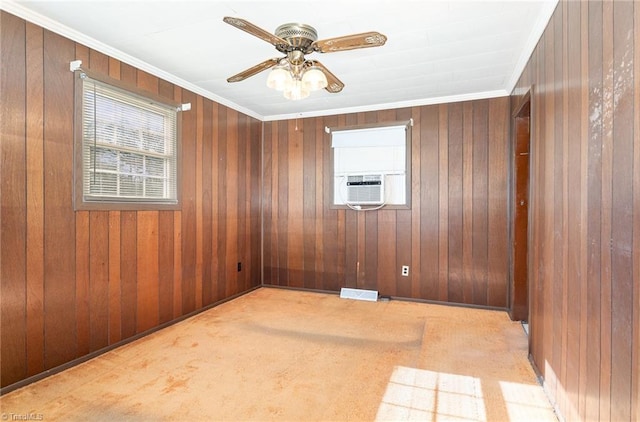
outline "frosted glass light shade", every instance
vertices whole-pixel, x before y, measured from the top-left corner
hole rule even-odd
[[[291,100],[298,100],[303,99],[309,96],[310,92],[300,80],[294,80],[290,87],[284,90],[284,97]]]
[[[327,79],[324,73],[319,68],[315,67],[311,67],[306,70],[302,78],[302,83],[308,90],[313,91],[324,89],[327,85]]]
[[[292,83],[292,78],[290,72],[283,67],[279,66],[274,68],[269,74],[267,81],[267,86],[272,89],[275,89],[280,91],[284,91],[288,85]]]

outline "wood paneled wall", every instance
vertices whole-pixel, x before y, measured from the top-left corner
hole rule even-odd
[[[261,122],[73,42],[5,12],[0,12],[2,64],[0,85],[1,99],[1,213],[1,383],[3,387],[92,353],[260,284],[260,212]],[[69,61],[81,59],[84,67],[179,102],[191,102],[192,110],[182,114],[182,206],[180,211],[74,211],[72,199],[73,175],[73,75],[69,70]],[[242,272],[237,271],[237,262],[242,262]]]
[[[544,382],[566,420],[640,421],[640,3],[629,1],[601,2],[560,2],[514,91],[514,106],[533,85],[532,110],[531,175],[530,280],[531,284],[530,349],[533,360],[544,377]]]
[[[337,291],[342,287],[376,289],[383,295],[507,308],[508,276],[508,249],[509,97],[495,99],[266,123],[264,131],[264,284]],[[331,208],[330,185],[332,181],[330,135],[325,132],[325,125],[333,129],[354,125],[389,123],[413,119],[411,168],[412,176],[412,209],[361,212]],[[401,276],[401,265],[410,265],[410,277]]]

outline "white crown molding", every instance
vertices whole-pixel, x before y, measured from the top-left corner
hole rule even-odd
[[[182,79],[123,52],[49,18],[35,12],[27,8],[13,0],[0,0],[0,9],[8,12],[28,21],[72,40],[137,68],[209,99],[259,120],[264,120],[264,117],[252,111]]]

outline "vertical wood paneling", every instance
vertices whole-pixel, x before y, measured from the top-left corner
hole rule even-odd
[[[421,211],[420,207],[412,207],[410,219],[412,240],[410,248],[411,258],[411,266],[414,270],[410,272],[411,280],[411,291],[408,297],[416,297],[420,295],[421,286],[420,279],[422,268],[422,247],[421,240],[422,224]],[[421,203],[421,177],[420,164],[422,156],[421,151],[420,137],[422,121],[419,107],[413,107],[411,110],[411,118],[413,122],[411,145],[412,150],[411,157],[412,182],[411,190],[412,202]]]
[[[203,266],[202,270],[203,288],[203,305],[214,303],[213,286],[214,279],[213,274],[213,198],[212,191],[213,177],[212,179],[213,167],[213,104],[210,100],[205,100],[202,105],[203,109],[203,137],[202,160],[202,222],[202,252]]]
[[[247,198],[250,187],[250,178],[246,177],[247,155],[247,139],[249,128],[245,116],[239,113],[237,125],[239,129],[238,134],[238,141],[237,170],[238,176],[237,187],[237,209],[236,213],[238,221],[237,232],[237,251],[236,264],[241,263],[240,272],[236,266],[237,280],[237,284],[236,291],[245,291],[247,283],[246,275],[250,273],[251,269],[249,262],[247,258],[250,253],[250,243],[245,241],[246,237],[248,220],[245,216],[247,215],[246,210],[248,202]]]
[[[615,113],[613,117],[613,153],[612,208],[612,325],[611,416],[611,420],[631,420],[632,365],[633,313],[633,263],[632,259],[633,241],[633,197],[633,143],[634,95],[633,62],[634,54],[633,29],[634,23],[633,2],[615,2],[614,7],[614,44],[613,99]],[[640,89],[640,81],[636,81],[636,89]]]
[[[588,369],[599,368],[601,361],[601,321],[600,317],[601,255],[601,246],[602,162],[602,123],[599,119],[592,122],[590,118],[589,123],[588,141],[589,145],[587,179],[588,188],[587,215],[587,242],[588,246],[587,279],[587,342],[590,346],[587,350],[587,365]],[[602,28],[602,2],[590,2],[588,6],[589,32],[588,77],[589,103],[588,116],[602,115],[602,88],[603,48],[601,32]],[[592,420],[599,420],[600,408],[600,370],[587,370],[587,384],[585,394],[587,401],[585,405],[585,419]]]
[[[90,303],[90,215],[88,211],[80,211],[75,213],[76,232],[75,236],[76,240],[76,306],[77,345],[79,354],[88,354],[91,350]],[[90,57],[90,49],[84,46],[75,44],[75,58],[90,66],[91,62]]]
[[[263,179],[262,184],[262,218],[264,230],[262,238],[262,247],[263,251],[262,260],[262,269],[263,273],[262,282],[269,284],[275,284],[273,280],[273,273],[274,265],[272,260],[273,256],[272,236],[273,230],[271,230],[273,219],[273,210],[272,203],[274,178],[272,174],[273,166],[272,161],[274,157],[272,144],[272,134],[273,124],[263,124],[263,133],[264,147],[262,152],[263,164],[262,173]]]
[[[1,172],[0,249],[2,254],[1,307],[1,380],[2,388],[125,340],[189,312],[260,283],[260,196],[261,130],[257,120],[236,114],[227,126],[225,106],[224,132],[218,132],[219,105],[110,57],[30,24],[3,11],[0,15],[2,62],[0,142]],[[74,211],[72,199],[73,173],[73,74],[68,70],[70,61],[76,59],[95,72],[177,102],[192,102],[193,111],[182,113],[183,126],[182,177],[180,189],[184,199],[182,211]],[[240,254],[247,272],[241,282],[217,271],[216,263],[225,261],[226,248],[214,248],[214,244],[235,245],[234,263]],[[218,207],[225,207],[228,197],[235,198],[234,215],[218,215]],[[217,144],[219,137],[236,152],[220,158]],[[223,165],[223,184],[218,185],[219,159],[234,161]],[[216,291],[205,292],[205,279]]]
[[[544,381],[564,418],[571,420],[629,421],[637,419],[638,411],[638,291],[637,285],[638,229],[638,141],[640,82],[638,77],[640,12],[636,2],[561,2],[513,92],[522,92],[534,85],[532,132],[532,239],[529,257],[530,266],[540,269],[540,277],[531,277],[531,326],[532,359],[543,373]]]
[[[90,281],[91,277],[90,268],[90,213],[87,211],[76,212],[75,226],[76,230],[75,242],[76,260],[76,296],[75,300],[76,306],[77,345],[79,354],[88,354],[91,350],[91,335],[90,306],[91,302],[90,295]]]
[[[277,218],[276,223],[278,228],[277,232],[277,276],[278,284],[283,285],[288,285],[289,281],[289,275],[287,263],[288,251],[288,241],[289,221],[288,217],[289,205],[289,199],[288,195],[289,187],[289,152],[288,145],[289,141],[288,124],[285,120],[277,123],[278,127],[278,137],[272,141],[277,144],[277,148],[281,155],[279,159],[278,174],[277,205]]]
[[[173,303],[173,317],[176,318],[183,315],[182,286],[182,211],[180,210],[173,213],[173,225],[174,229],[173,236],[174,241],[173,252]],[[173,97],[177,103],[182,103],[182,90],[179,86],[174,86]],[[184,181],[182,179],[178,194],[182,203],[184,194],[183,191]],[[182,169],[180,166],[184,165],[182,159],[178,169],[182,174]],[[184,152],[180,150],[182,157]],[[181,114],[181,121],[183,121],[183,117]]]
[[[109,344],[117,343],[122,338],[121,325],[121,293],[120,271],[121,271],[120,262],[121,233],[120,228],[121,218],[120,211],[111,211],[109,214],[109,232],[108,237],[109,245],[108,260],[109,264],[108,273],[108,292],[109,298],[108,313],[109,323],[108,330]]]
[[[137,274],[136,311],[137,309],[136,322],[136,332],[140,333],[156,326],[159,322],[158,255],[158,211],[142,211],[137,213],[138,214],[136,238],[137,244],[136,248]]]
[[[43,200],[44,176],[42,170],[44,163],[43,134],[43,104],[44,92],[42,66],[43,68],[43,29],[27,22],[26,27],[26,87],[27,91],[26,112],[26,162],[27,166],[26,189],[26,218],[28,222],[26,229],[26,312],[27,335],[26,339],[27,361],[27,376],[34,375],[44,370],[44,251],[43,247],[44,227],[44,207]],[[7,116],[3,108],[3,116]]]
[[[587,192],[589,147],[588,128],[588,120],[582,117],[580,128],[580,204],[579,209],[580,213],[579,268],[587,269],[587,258],[588,197]],[[578,394],[579,406],[579,416],[585,420],[587,397],[585,393],[587,388],[588,367],[587,362],[587,350],[590,345],[587,340],[589,328],[587,321],[588,297],[588,283],[579,283],[580,293],[580,300],[579,311],[580,315],[579,388]],[[581,81],[580,92],[581,116],[587,116],[589,109],[589,89],[588,76],[589,64],[587,50],[588,52],[588,5],[582,5],[580,12],[580,75]]]
[[[473,180],[472,189],[473,193],[472,252],[472,280],[465,280],[465,284],[472,284],[472,297],[466,300],[466,302],[482,305],[487,305],[488,269],[488,210],[489,206],[488,195],[488,176],[490,172],[488,165],[489,158],[488,153],[488,101],[479,101],[474,104],[472,125],[473,129],[473,156],[471,160],[473,167]]]
[[[217,213],[218,239],[217,246],[218,280],[227,280],[227,227],[224,223],[229,217],[226,212],[227,170],[228,163],[227,142],[227,108],[219,105],[218,110],[218,139],[217,143],[218,159],[217,176],[218,174],[217,195],[218,200],[216,209]],[[223,298],[226,294],[226,283],[218,283],[217,288],[217,298]]]
[[[324,266],[323,264],[323,283],[321,288],[328,289],[334,288],[336,290],[340,288],[341,280],[341,275],[337,273],[337,263],[338,259],[337,252],[338,235],[337,224],[337,219],[338,215],[337,211],[329,208],[329,205],[332,200],[330,196],[332,190],[328,187],[328,183],[331,183],[330,162],[329,158],[332,151],[327,143],[327,147],[323,148],[322,162],[323,166],[322,172],[324,176],[325,185],[324,185],[323,208],[322,222]],[[337,124],[337,118],[333,116],[324,119],[324,126],[329,127],[335,127]],[[368,280],[367,275],[364,275],[364,286],[367,286]],[[365,267],[365,263],[361,263],[361,267]]]
[[[432,300],[438,300],[439,282],[440,278],[439,269],[440,212],[439,205],[440,198],[439,193],[440,180],[439,129],[439,106],[420,107],[420,129],[419,134],[420,154],[420,171],[412,171],[413,176],[420,185],[420,203],[412,197],[412,203],[421,205],[418,207],[414,205],[411,207],[420,211],[420,260],[421,264],[419,273],[420,281],[420,289],[416,297]],[[412,152],[415,157],[416,153],[412,148]]]
[[[544,303],[557,308],[562,298],[562,283],[555,285],[547,282],[553,278],[553,273],[556,269],[556,250],[554,238],[554,213],[547,212],[540,215],[543,220],[541,230],[541,237],[549,240],[542,245],[541,258],[547,265],[537,267],[540,269],[539,278],[543,288],[544,298]],[[548,88],[545,97],[546,106],[550,109],[548,118],[544,124],[545,138],[550,139],[554,137],[556,101],[555,88],[550,81],[554,80],[555,63],[557,54],[553,48],[556,29],[562,21],[560,16],[553,20],[552,30],[545,39],[545,49],[547,54],[542,61],[543,67],[540,71]],[[544,209],[551,209],[555,198],[554,167],[554,158],[555,144],[542,144],[540,154],[542,156],[540,172],[541,181],[540,200]],[[551,359],[559,359],[559,349],[561,336],[557,328],[562,322],[562,318],[554,319],[549,317],[544,319],[544,326],[542,330],[544,349]],[[555,391],[557,375],[552,371],[553,365],[545,365],[545,374],[550,380],[549,387],[551,391]],[[559,149],[562,143],[560,138],[557,144]],[[547,168],[542,167],[542,163],[547,163]],[[561,213],[561,206],[556,212]],[[557,288],[559,293],[554,292]]]
[[[412,297],[414,291],[418,291],[418,278],[413,274],[414,270],[419,276],[420,272],[419,259],[414,260],[414,255],[419,257],[419,241],[414,240],[413,229],[414,225],[413,219],[414,214],[419,217],[419,213],[412,210],[400,210],[396,212],[396,229],[397,235],[395,264],[392,269],[394,273],[396,285],[396,296],[407,297]],[[390,111],[388,115],[380,115],[381,120],[394,118],[398,121],[410,121],[413,115],[413,110],[410,108],[402,108],[396,110]],[[406,165],[408,170],[412,171],[414,167],[414,152],[411,148],[411,154],[407,159]],[[411,268],[409,277],[401,276],[401,265],[407,265]],[[419,186],[413,178],[409,187],[410,194],[417,190]],[[411,127],[411,136],[409,140],[409,147],[412,147],[414,140],[419,138],[413,136],[413,131]],[[418,145],[417,149],[416,159],[420,157],[420,149]],[[419,198],[419,194],[416,197],[416,203],[420,203]],[[415,227],[419,227],[419,218],[416,222]],[[414,251],[415,246],[418,250]],[[416,233],[420,233],[418,229]]]
[[[412,249],[413,245],[412,224],[412,213],[408,210],[400,210],[396,212],[396,224],[394,229],[397,234],[396,242],[396,254],[391,270],[393,274],[393,280],[396,287],[395,295],[402,297],[412,297],[413,291],[412,280],[413,278],[412,271],[418,271],[419,275],[419,268],[416,262],[412,261]],[[410,269],[409,277],[401,276],[401,271],[400,269],[402,265],[408,265]]]
[[[449,107],[448,156],[448,272],[447,301],[464,303],[463,290],[462,292],[464,277],[463,268],[463,170],[465,163],[463,153],[463,103],[457,103]]]
[[[544,76],[549,84],[549,93],[548,106],[552,107],[553,113],[550,118],[554,120],[546,122],[546,131],[549,137],[556,137],[557,142],[544,147],[546,168],[540,170],[545,176],[545,185],[542,189],[541,195],[546,207],[553,208],[553,204],[558,201],[562,204],[563,187],[562,182],[563,138],[562,134],[563,126],[551,124],[555,121],[561,121],[562,107],[561,82],[548,82],[553,80],[561,81],[562,73],[563,50],[554,48],[556,39],[562,40],[562,14],[555,20],[552,34],[547,40],[547,48],[551,56],[545,60]],[[551,284],[547,282],[562,272],[564,255],[561,241],[562,226],[564,207],[556,207],[553,213],[545,213],[544,237],[555,240],[550,242],[544,253],[544,258],[549,264],[544,267],[540,275],[542,281],[545,285],[545,301],[553,306],[558,315],[562,315],[564,302],[562,291],[566,283]],[[553,363],[548,369],[555,369],[555,362],[559,362],[562,358],[562,348],[566,343],[563,334],[563,324],[567,322],[561,318],[547,318],[544,334],[546,338],[545,346],[552,349]],[[549,375],[551,379],[551,389],[555,391],[562,373],[551,370]],[[559,233],[554,238],[553,233]]]
[[[580,140],[581,126],[581,96],[580,85],[572,86],[565,84],[563,88],[563,112],[565,147],[564,151],[566,155],[563,160],[565,192],[567,203],[565,214],[566,220],[580,222],[580,184],[581,144]],[[566,338],[566,351],[562,357],[573,356],[579,357],[580,335],[580,307],[581,303],[579,274],[580,252],[580,230],[568,230],[569,225],[565,224],[563,228],[566,234],[566,241],[563,245],[566,249],[566,294],[562,294],[566,299],[563,311],[567,314],[568,328]],[[567,48],[565,56],[564,71],[567,80],[581,80],[580,39],[580,13],[581,3],[577,2],[567,3],[567,25],[563,28],[567,34],[564,38]],[[572,411],[567,413],[568,418],[576,420],[579,416],[578,396],[580,371],[580,359],[566,359],[563,365],[565,374],[563,383],[570,391],[569,399],[574,403]]]
[[[45,230],[44,236],[45,264],[44,270],[45,278],[45,368],[51,368],[73,359],[77,352],[76,306],[74,302],[68,300],[75,297],[75,286],[72,282],[75,278],[75,228],[72,201],[72,183],[73,166],[70,159],[73,155],[73,126],[67,122],[73,122],[73,76],[68,70],[68,63],[75,58],[75,47],[72,42],[45,30],[44,37],[44,146],[45,166],[44,200]]]
[[[316,288],[316,273],[315,269],[316,249],[316,229],[315,225],[316,215],[316,164],[317,159],[316,152],[316,136],[315,123],[313,119],[304,119],[303,124],[303,149],[302,153],[303,185],[303,212],[301,221],[305,222],[302,235],[303,243],[303,266],[302,283],[305,288]],[[347,272],[347,277],[350,277],[350,285],[355,288],[355,257],[350,262],[354,262],[352,270]],[[356,248],[347,248],[347,254],[351,251],[355,252]],[[314,222],[314,224],[306,224],[306,222]],[[346,227],[352,227],[348,223]],[[348,238],[353,237],[354,235],[346,237]]]
[[[392,296],[396,295],[397,287],[395,277],[395,265],[396,259],[397,237],[395,211],[381,210],[378,214],[377,222],[378,242],[376,246],[378,258],[376,272],[378,281],[377,288],[381,295]],[[368,247],[374,246],[369,243]]]
[[[96,351],[108,345],[109,313],[109,224],[109,212],[96,211],[90,213],[89,226],[90,233],[89,252],[89,278],[90,340],[90,351]]]
[[[316,192],[315,199],[316,203],[314,224],[315,228],[315,242],[316,246],[315,261],[315,269],[316,277],[315,288],[321,288],[324,275],[324,246],[323,215],[324,209],[325,187],[329,180],[324,178],[325,149],[328,149],[328,145],[327,138],[324,131],[324,119],[313,119],[316,121],[315,126],[315,191]],[[267,186],[269,172],[267,163],[265,159],[264,166],[265,170],[264,175],[263,186]],[[358,236],[363,235],[363,230],[358,230]],[[265,207],[269,197],[265,195]],[[267,232],[265,229],[263,236],[267,237]],[[356,276],[356,284],[359,279],[358,273]],[[267,152],[265,147],[265,157]]]
[[[226,174],[227,186],[225,198],[226,214],[227,218],[226,223],[227,228],[226,245],[226,260],[225,264],[226,270],[226,296],[236,293],[238,280],[237,272],[238,252],[238,241],[237,237],[238,229],[238,221],[237,217],[238,207],[238,194],[237,189],[230,188],[233,186],[238,186],[238,135],[237,131],[232,129],[237,128],[238,120],[238,112],[229,108],[227,111],[227,132],[226,143],[227,159]]]
[[[601,267],[600,290],[601,304],[600,313],[601,331],[600,348],[601,352],[600,361],[600,401],[599,418],[603,421],[610,421],[611,409],[611,373],[612,339],[611,335],[612,301],[612,288],[611,271],[612,257],[611,250],[612,204],[611,200],[612,192],[612,163],[613,159],[612,142],[613,108],[611,103],[613,90],[613,3],[603,2],[602,11],[602,30],[601,34],[603,47],[602,81],[602,115],[601,122],[603,135],[601,152],[602,158],[602,186],[601,196],[602,200],[601,229]]]
[[[473,269],[474,221],[473,205],[474,201],[474,192],[473,188],[474,178],[474,149],[477,142],[473,137],[474,133],[473,123],[474,111],[472,102],[463,103],[462,145],[462,183],[461,198],[462,196],[462,240],[461,244],[462,260],[461,273],[462,271],[462,302],[471,302],[473,298],[473,286],[472,279],[474,278]]]
[[[496,99],[305,119],[302,125],[294,120],[265,123],[264,192],[265,284],[338,291],[342,286],[377,290],[383,295],[507,307],[507,229],[508,97]],[[412,172],[412,205],[410,209],[388,209],[366,212],[332,208],[330,135],[324,133],[324,127],[337,128],[358,125],[408,121],[413,117],[412,133],[412,153],[409,162]],[[400,275],[401,265],[410,265],[409,278]],[[315,127],[315,136],[309,133]]]
[[[508,230],[506,225],[502,223],[500,216],[504,215],[507,209],[508,193],[508,182],[504,175],[508,173],[508,158],[509,150],[508,143],[496,141],[502,139],[509,139],[509,125],[508,120],[509,116],[508,99],[506,98],[489,102],[488,135],[488,187],[487,215],[488,233],[487,292],[487,306],[504,306],[507,302],[507,292],[504,281],[508,279],[508,264],[503,257],[509,255]]]
[[[196,216],[195,220],[196,224],[195,253],[195,308],[202,308],[203,278],[203,214],[202,210],[203,194],[203,169],[201,156],[203,156],[203,99],[199,95],[196,100],[197,104],[195,109],[196,119],[196,150],[195,157],[201,158],[195,160],[195,206]]]
[[[287,211],[288,219],[288,229],[286,234],[289,253],[287,255],[288,280],[288,285],[294,287],[302,287],[304,284],[303,280],[304,260],[304,226],[303,222],[304,200],[303,188],[304,184],[303,162],[304,140],[303,134],[298,124],[298,118],[288,122],[288,127],[287,132],[289,133],[287,147],[288,168],[287,179],[288,179],[286,195],[288,199],[288,207]]]
[[[182,278],[181,282],[182,296],[182,313],[185,314],[194,311],[196,306],[196,223],[196,153],[196,127],[197,105],[195,95],[183,89],[181,103],[190,103],[192,108],[189,113],[182,113],[182,184],[182,208],[181,219],[182,227],[181,234],[182,238],[181,251]]]
[[[262,270],[263,266],[262,255],[262,236],[263,232],[262,227],[263,221],[262,209],[263,205],[261,191],[263,184],[262,172],[264,171],[263,158],[263,145],[262,138],[263,124],[257,120],[253,119],[249,119],[251,129],[248,144],[250,151],[249,155],[251,159],[247,164],[247,172],[249,172],[251,181],[251,198],[248,218],[251,220],[251,232],[246,235],[252,245],[252,251],[250,264],[252,269],[249,280],[249,285],[253,287],[261,285],[262,281]]]
[[[136,213],[132,211],[123,211],[121,214],[121,234],[120,261],[121,269],[120,273],[121,279],[121,329],[123,338],[127,338],[136,334],[137,302],[137,276],[138,272],[137,268],[138,264],[137,257],[137,224]]]
[[[640,6],[635,3],[634,8],[634,74],[633,78],[635,83],[634,96],[634,130],[633,193],[633,209],[635,217],[633,227],[633,301],[632,322],[634,320],[632,354],[632,393],[631,420],[640,420],[640,322],[640,291],[640,220],[637,216],[640,211],[640,92],[638,85],[640,81],[640,40]]]
[[[438,138],[438,178],[439,182],[438,211],[439,218],[438,223],[438,279],[437,300],[444,301],[449,300],[448,290],[449,270],[449,237],[448,233],[449,221],[449,181],[450,175],[448,170],[449,166],[449,130],[448,105],[439,105]]]
[[[360,265],[364,267],[364,288],[376,290],[380,281],[379,278],[377,265],[379,257],[378,249],[379,241],[379,214],[376,212],[368,212],[364,214],[364,261]]]
[[[174,308],[173,300],[174,296],[173,283],[175,275],[174,272],[174,256],[175,252],[174,243],[174,213],[170,211],[159,211],[158,216],[158,290],[159,300],[158,304],[159,310],[159,323],[165,323],[173,320]]]
[[[1,111],[0,127],[2,131],[2,141],[0,145],[0,189],[0,238],[3,244],[12,247],[2,247],[0,254],[0,283],[3,305],[1,312],[1,348],[3,368],[0,375],[3,385],[15,382],[25,377],[27,373],[26,336],[27,327],[25,323],[27,311],[24,298],[27,290],[25,273],[27,260],[26,253],[27,244],[25,239],[26,217],[26,168],[25,128],[27,97],[25,86],[26,78],[26,64],[25,55],[26,41],[25,22],[0,11],[0,45],[3,57],[1,69],[0,89],[3,101]],[[15,356],[11,366],[3,365],[8,356]]]

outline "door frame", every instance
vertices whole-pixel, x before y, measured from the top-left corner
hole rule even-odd
[[[532,86],[521,98],[512,115],[511,121],[512,125],[510,156],[511,169],[510,180],[510,190],[509,223],[510,227],[509,270],[509,315],[512,320],[529,321],[530,310],[529,249],[531,237],[531,176],[532,172],[531,149],[531,132]],[[526,192],[519,192],[518,184],[516,179],[518,174],[518,164],[517,155],[520,155],[517,148],[520,132],[526,129],[528,133],[527,149]],[[524,194],[526,198],[527,213],[516,222],[516,210],[518,198]],[[522,244],[516,244],[516,223],[526,224],[526,241]],[[516,262],[518,251],[524,255],[524,262],[520,259]],[[524,282],[516,279],[516,272],[525,278]],[[526,125],[519,124],[519,119],[526,119]],[[524,266],[524,270],[515,266]]]

